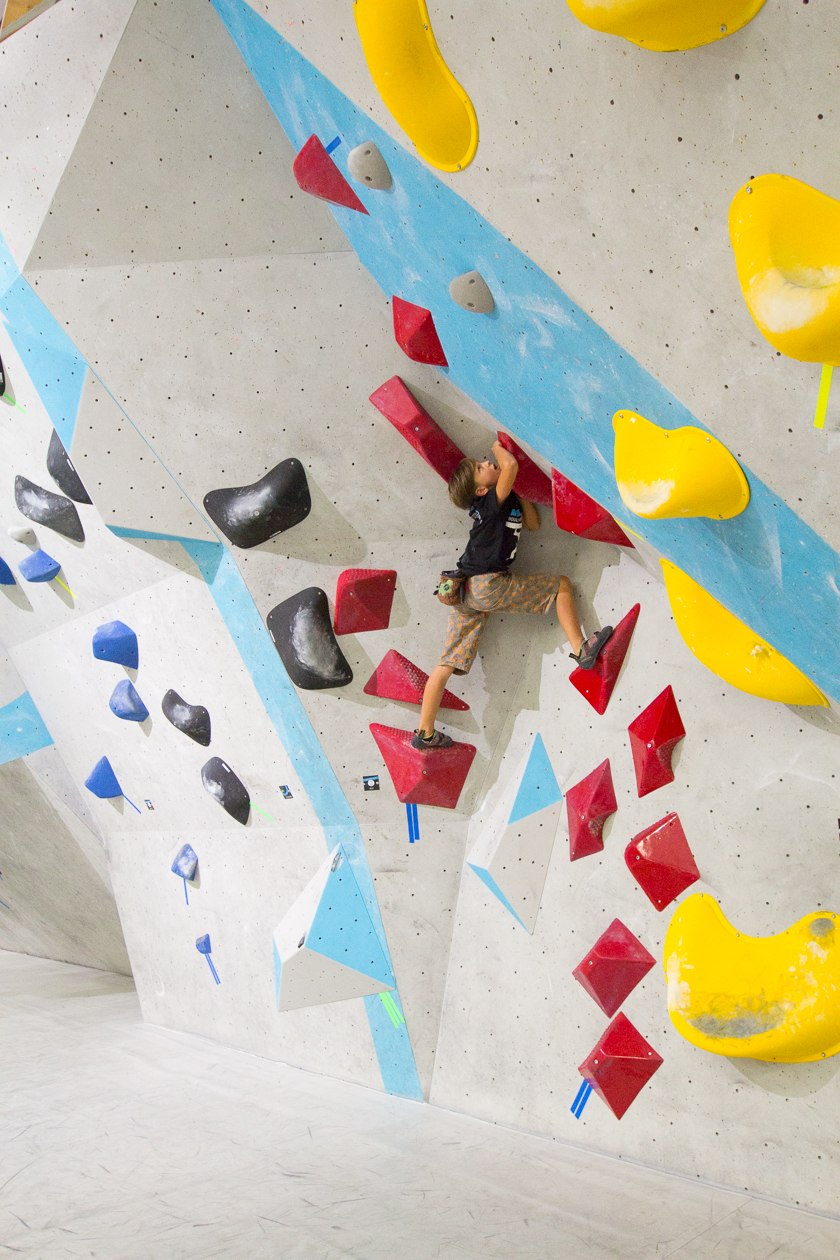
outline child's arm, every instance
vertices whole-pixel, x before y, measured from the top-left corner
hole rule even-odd
[[[492,452],[500,469],[500,476],[495,488],[499,506],[505,502],[511,491],[519,469],[518,460],[509,452],[498,441],[493,444]]]
[[[536,505],[526,500],[522,499],[523,521],[524,527],[530,531],[537,531],[540,527],[541,522],[539,513]]]

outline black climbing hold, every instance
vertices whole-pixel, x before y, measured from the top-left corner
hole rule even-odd
[[[84,531],[75,506],[71,500],[38,486],[22,476],[15,476],[15,499],[18,510],[27,518],[44,525],[73,540],[83,542],[85,538]]]
[[[300,688],[311,690],[345,686],[352,681],[353,675],[350,666],[338,646],[331,623],[327,596],[321,588],[310,587],[294,595],[272,609],[267,618],[267,626],[278,653],[293,683]]]
[[[213,757],[202,767],[201,774],[204,787],[236,821],[244,825],[248,823],[250,808],[250,797],[243,783],[227,764],[220,757]]]
[[[211,725],[209,711],[201,705],[190,705],[175,690],[169,689],[163,698],[161,706],[164,715],[171,724],[201,745],[208,746],[211,741]]]
[[[300,523],[307,517],[311,509],[311,500],[305,471],[299,460],[291,458],[280,463],[252,485],[214,490],[205,495],[203,502],[209,516],[231,543],[244,549],[256,546]]]
[[[0,398],[5,394],[6,386],[5,372],[2,360],[0,356]]]
[[[54,429],[49,444],[46,462],[48,472],[63,493],[76,502],[90,505],[92,502],[57,433]]]

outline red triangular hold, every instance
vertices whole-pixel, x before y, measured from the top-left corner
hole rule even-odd
[[[369,570],[353,569],[342,572],[338,579],[336,591],[334,627],[336,635],[384,629],[388,628],[397,575],[394,570]]]
[[[612,780],[610,763],[608,758],[582,780],[567,791],[566,800],[570,839],[570,860],[574,861],[604,849],[602,831],[606,819],[618,809]]]
[[[499,431],[497,437],[500,444],[516,458],[519,464],[519,468],[514,486],[515,491],[522,499],[551,508],[553,500],[552,481],[539,467],[518,445],[507,433]]]
[[[618,624],[592,669],[588,671],[576,668],[568,678],[571,683],[599,714],[603,715],[609,703],[627,653],[640,610],[640,605],[636,604]]]
[[[446,367],[448,363],[439,339],[431,312],[393,295],[392,302],[394,333],[397,343],[410,359],[422,363]]]
[[[415,750],[410,745],[412,732],[373,723],[370,728],[390,775],[399,799],[402,803],[422,804],[451,809],[455,808],[476,752],[475,746],[455,742],[451,747],[426,751]]]
[[[398,376],[394,376],[370,396],[370,401],[394,426],[424,459],[447,482],[464,456],[460,450],[425,410]]]
[[[391,649],[386,654],[365,685],[363,690],[366,694],[388,699],[417,704],[422,704],[423,692],[429,676],[406,657]],[[439,707],[454,710],[467,711],[470,706],[446,689]]]
[[[304,191],[318,198],[367,214],[368,212],[340,171],[317,136],[313,134],[298,153],[293,164],[293,172],[299,187]]]
[[[701,877],[677,814],[671,813],[636,835],[626,847],[625,861],[631,873],[654,906],[661,912],[682,892]]]
[[[579,1071],[606,1103],[616,1117],[620,1119],[645,1085],[662,1064],[663,1059],[645,1040],[623,1013],[619,1013],[612,1021],[588,1057],[579,1067]]]
[[[630,993],[655,964],[655,959],[628,928],[619,919],[614,919],[572,974],[608,1017],[612,1017]]]
[[[556,469],[552,469],[553,506],[555,522],[563,530],[588,539],[633,548],[633,544],[611,515],[594,500]]]
[[[670,684],[628,727],[637,782],[638,796],[642,797],[675,779],[671,764],[671,756],[676,745],[686,734]]]

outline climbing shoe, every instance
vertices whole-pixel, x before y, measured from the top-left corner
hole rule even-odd
[[[423,751],[446,748],[453,746],[453,739],[438,731],[434,731],[427,739],[419,730],[414,732],[411,742],[411,747]]]
[[[575,660],[581,669],[588,670],[593,668],[601,652],[613,633],[613,626],[606,626],[583,642],[578,654],[569,653],[571,659]]]

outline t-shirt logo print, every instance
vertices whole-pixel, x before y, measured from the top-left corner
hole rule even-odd
[[[505,572],[516,554],[520,534],[524,523],[521,502],[517,494],[512,490],[500,505],[493,488],[487,494],[474,497],[471,503],[469,513],[473,523],[466,551],[458,562],[458,570],[466,576],[474,576],[486,573]]]
[[[515,539],[513,548],[509,555],[508,564],[515,558],[519,540],[523,526],[522,512],[518,507],[511,511],[506,523],[506,528],[513,531]]]

